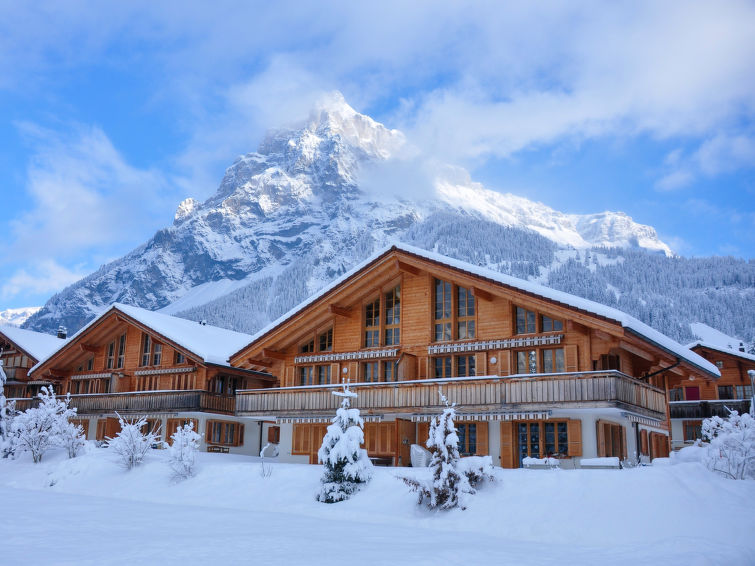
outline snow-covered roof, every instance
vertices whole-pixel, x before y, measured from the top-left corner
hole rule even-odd
[[[53,335],[22,329],[14,326],[0,325],[0,332],[20,348],[30,355],[36,360],[40,360],[46,358],[55,351],[59,349],[66,341]]]
[[[394,249],[451,267],[521,291],[533,294],[616,322],[626,329],[638,335],[678,358],[714,376],[720,377],[720,372],[712,363],[670,338],[635,318],[617,309],[586,299],[528,281],[412,246],[401,243],[397,243],[376,253],[322,289],[317,293],[253,335],[250,344],[258,340],[278,326],[339,286],[355,274]]]
[[[115,310],[119,311],[192,353],[206,363],[231,367],[227,361],[231,354],[237,351],[250,342],[252,338],[250,335],[192,321],[129,305],[114,302],[110,307],[82,328],[68,340],[71,341],[76,339],[99,321]],[[44,362],[62,348],[57,348],[28,371],[33,372]]]
[[[691,349],[695,347],[702,347],[720,352],[750,361],[755,362],[755,355],[740,351],[737,349],[698,340],[687,345],[687,347]]]

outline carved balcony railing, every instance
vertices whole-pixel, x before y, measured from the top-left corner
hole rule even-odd
[[[750,399],[742,400],[717,400],[685,401],[673,401],[669,403],[670,419],[687,419],[696,420],[708,418],[713,416],[726,417],[729,415],[729,410],[736,410],[740,415],[750,411]]]
[[[666,415],[666,401],[664,391],[617,371],[594,372],[417,380],[396,382],[364,383],[351,384],[351,388],[358,396],[352,403],[366,414],[397,413],[437,413],[441,408],[438,392],[439,386],[450,402],[458,404],[460,412],[538,411],[556,408],[613,407],[635,412],[656,419],[664,420]],[[331,393],[342,385],[318,385],[237,391],[236,413],[241,416],[273,416],[284,417],[333,415],[341,400]]]

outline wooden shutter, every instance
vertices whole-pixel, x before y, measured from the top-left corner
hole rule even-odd
[[[624,426],[620,426],[621,444],[621,456],[622,460],[627,459],[627,438],[626,429]]]
[[[292,450],[292,454],[309,454],[309,426],[302,424],[294,424],[293,427]]]
[[[341,382],[340,369],[340,363],[333,363],[329,366],[331,367],[330,383],[334,383],[336,384]]]
[[[272,443],[277,444],[280,442],[280,426],[270,426],[268,429],[268,434],[267,439],[268,443]]]
[[[511,360],[512,352],[507,350],[498,352],[499,364],[499,375],[510,375],[515,372],[511,372]]]
[[[238,429],[237,437],[237,441],[235,445],[239,446],[243,445],[244,441],[244,433],[245,425],[240,423],[237,423],[237,431]]]
[[[514,422],[508,421],[501,421],[501,468],[514,468],[515,464],[514,460],[515,450],[514,442],[515,438],[515,427]]]
[[[418,422],[417,440],[417,444],[421,445],[422,447],[427,448],[427,442],[429,435],[429,422]]]
[[[567,423],[568,449],[568,455],[571,457],[582,457],[582,444],[581,421],[578,419],[570,419]]]
[[[565,363],[567,372],[578,372],[578,350],[576,345],[568,345],[564,347],[565,355]]]
[[[485,456],[489,454],[488,429],[488,422],[477,422],[476,425],[477,439],[477,443],[476,454],[481,456]]]
[[[487,364],[487,356],[485,352],[478,352],[475,356],[476,375],[481,376],[488,375]]]
[[[100,419],[97,421],[96,432],[96,440],[101,441],[105,439],[105,435],[106,419]]]
[[[643,429],[640,433],[641,441],[641,454],[645,455],[649,455],[648,435],[648,431]]]
[[[205,437],[206,441],[208,444],[212,442],[212,425],[213,421],[209,420],[206,423],[206,430]]]
[[[284,386],[292,386],[296,385],[294,382],[294,373],[295,369],[292,365],[285,368],[285,383],[281,384]]]
[[[605,429],[603,421],[599,420],[596,423],[597,454],[598,457],[604,457],[606,453],[606,446]]]

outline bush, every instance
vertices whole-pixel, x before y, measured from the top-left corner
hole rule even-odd
[[[159,435],[155,430],[148,433],[143,433],[142,430],[147,424],[146,418],[142,417],[129,421],[124,419],[117,413],[121,429],[114,438],[106,437],[108,448],[112,449],[120,458],[123,466],[129,470],[142,463],[150,447],[159,440]]]
[[[201,437],[198,433],[194,431],[194,424],[190,421],[177,429],[175,433],[171,436],[172,444],[169,448],[169,464],[174,473],[175,479],[186,479],[194,475],[196,454],[199,448]]]
[[[708,441],[709,445],[703,458],[703,463],[711,470],[719,474],[732,479],[755,479],[755,418],[750,414],[746,413],[740,416],[737,411],[731,411],[727,419],[716,416],[704,420],[702,426],[702,432],[704,439]]]
[[[50,447],[61,444],[60,432],[70,425],[68,419],[76,416],[76,410],[69,408],[70,399],[68,395],[65,401],[57,399],[52,388],[43,387],[38,395],[40,402],[38,407],[33,407],[15,416],[12,431],[14,445],[24,450],[31,452],[33,461],[37,463],[41,461],[44,454]]]

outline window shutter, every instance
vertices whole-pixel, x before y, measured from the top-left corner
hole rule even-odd
[[[377,449],[377,438],[376,423],[365,423],[364,429],[365,443],[365,448],[370,455],[375,454]]]
[[[507,350],[503,350],[498,352],[499,365],[499,375],[508,375],[512,374],[511,367],[511,352]]]
[[[294,382],[294,372],[295,368],[292,366],[290,366],[285,368],[285,382],[282,386],[292,386],[296,385]]]
[[[568,455],[571,457],[582,457],[582,444],[581,421],[578,419],[570,419],[567,423],[568,447]]]
[[[280,440],[280,427],[276,426],[270,426],[268,429],[268,434],[267,439],[268,443],[278,444]]]
[[[340,364],[336,363],[331,364],[331,368],[330,383],[336,384],[341,382],[340,371]]]
[[[106,420],[104,419],[100,419],[97,421],[96,434],[96,440],[100,441],[104,440],[105,434],[105,430]]]
[[[599,420],[596,422],[597,444],[597,457],[605,457],[606,453],[606,448],[605,429],[603,421]]]
[[[500,423],[501,431],[501,468],[515,468],[514,457],[515,450],[514,443],[514,423],[510,421],[503,421]]]
[[[487,356],[485,352],[480,352],[476,354],[475,365],[476,371],[476,375],[481,376],[488,375],[487,364]]]
[[[648,431],[643,429],[640,434],[641,438],[641,454],[645,455],[649,455],[648,447]]]
[[[238,437],[236,445],[239,446],[243,445],[244,441],[244,431],[245,425],[241,423],[237,424],[238,433]]]
[[[488,426],[489,426],[487,422],[477,422],[476,424],[477,440],[476,455],[485,456],[489,455],[488,436]]]
[[[417,443],[424,448],[427,448],[427,442],[429,435],[429,422],[419,422],[418,425],[417,439]]]
[[[206,432],[205,436],[207,444],[212,442],[212,421],[208,420],[206,423]]]
[[[576,345],[568,345],[564,347],[565,353],[565,363],[567,372],[578,372],[578,350]]]

